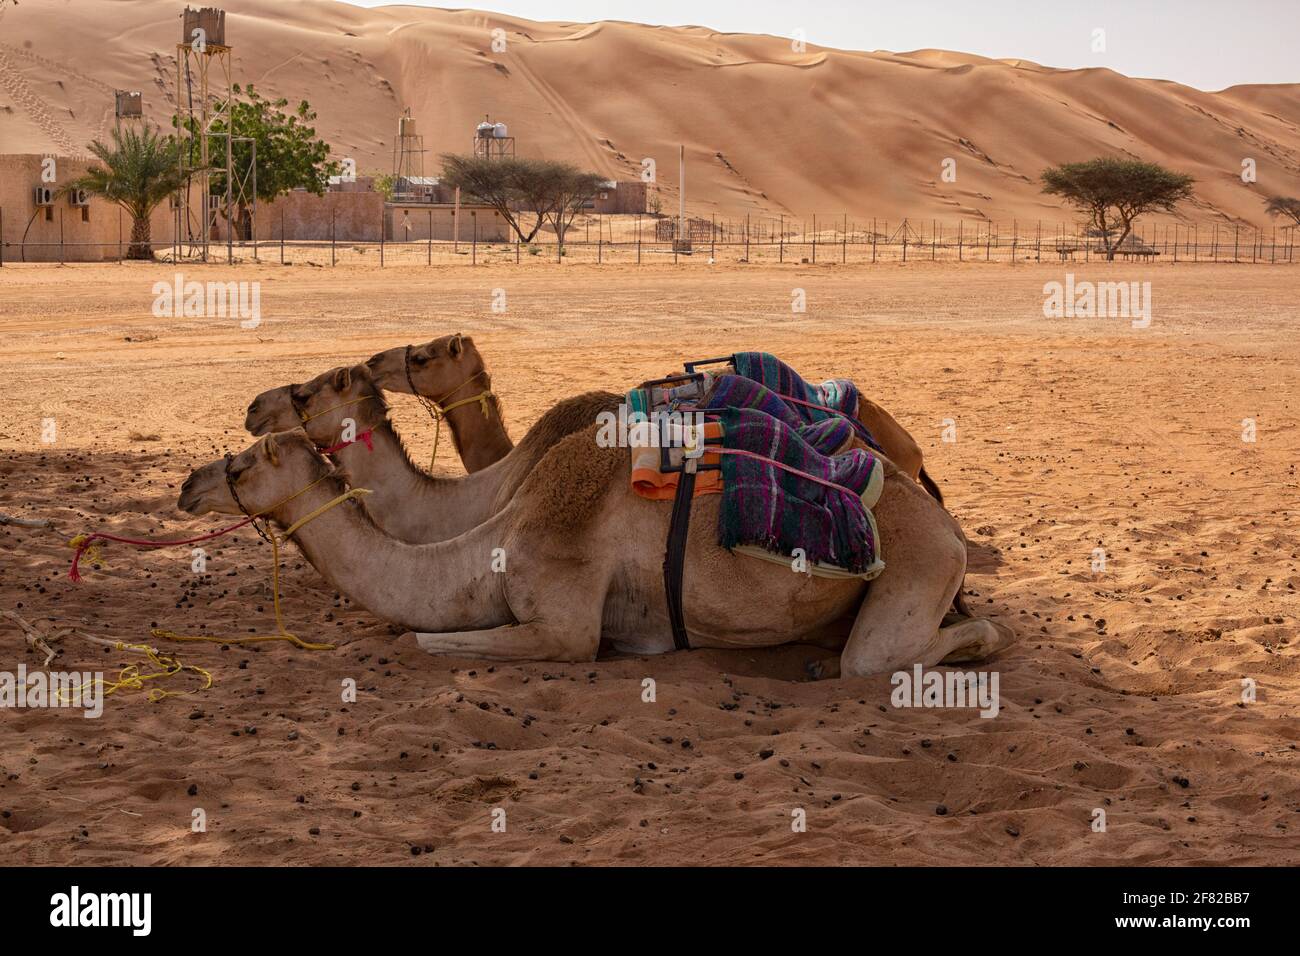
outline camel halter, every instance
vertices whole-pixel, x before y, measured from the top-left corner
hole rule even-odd
[[[362,488],[351,489],[320,506],[287,527],[282,537],[265,531],[257,520],[305,493],[329,477],[328,472],[270,507],[250,513],[239,498],[230,468],[234,455],[226,454],[224,476],[229,490],[244,519],[214,532],[188,539],[165,541],[128,538],[102,533],[76,535],[69,543],[75,550],[68,578],[80,583],[79,561],[89,552],[92,561],[101,560],[95,540],[119,542],[139,547],[158,548],[188,545],[218,538],[250,524],[273,546],[273,601],[277,633],[273,635],[259,635],[230,638],[207,635],[183,635],[167,629],[152,628],[150,636],[181,642],[200,642],[226,644],[241,644],[285,640],[304,650],[332,650],[335,644],[305,642],[285,629],[282,616],[279,581],[279,546],[306,524],[345,501],[369,494],[370,490]],[[100,678],[78,688],[64,689],[69,694],[95,683],[103,684],[105,697],[120,689],[144,690],[146,681],[164,679],[187,670],[205,679],[203,686],[194,691],[178,692],[155,687],[148,692],[147,699],[154,702],[173,696],[185,696],[210,688],[214,682],[211,673],[194,665],[185,665],[175,656],[164,654],[149,645],[115,642],[115,649],[142,652],[158,670],[141,674],[139,665],[130,664],[123,667],[116,681],[110,683]]]
[[[440,422],[450,411],[460,407],[478,402],[485,419],[490,418],[489,399],[496,396],[489,388],[476,395],[445,405],[441,404],[448,398],[467,385],[486,374],[485,368],[438,399],[430,399],[421,394],[415,385],[411,371],[411,355],[412,345],[407,345],[404,354],[404,370],[407,381],[412,393],[429,414],[435,425],[435,437],[430,463],[430,470],[434,467],[440,436]]]

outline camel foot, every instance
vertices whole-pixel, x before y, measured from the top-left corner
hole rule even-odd
[[[1007,648],[1017,640],[1016,632],[1006,625],[986,618],[972,618],[943,629],[945,636],[951,634],[956,646],[939,663],[945,665],[979,662]]]

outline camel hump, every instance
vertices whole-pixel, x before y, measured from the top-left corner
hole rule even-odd
[[[521,526],[527,528],[544,528],[551,532],[575,533],[584,529],[596,514],[602,499],[613,487],[626,485],[628,464],[626,449],[600,446],[596,440],[599,427],[595,423],[564,437],[548,450],[517,492],[511,506],[518,509]]]

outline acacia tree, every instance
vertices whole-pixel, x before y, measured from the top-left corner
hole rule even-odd
[[[1300,199],[1290,197],[1274,196],[1267,200],[1266,211],[1271,217],[1283,216],[1291,219],[1295,225],[1300,226]]]
[[[131,259],[152,259],[150,216],[155,208],[183,185],[178,159],[179,147],[174,138],[163,135],[158,127],[144,125],[138,130],[131,127],[113,129],[111,146],[94,140],[89,149],[102,165],[92,165],[82,176],[65,184],[59,191],[61,196],[75,189],[83,189],[118,205],[132,218],[130,242],[126,255]]]
[[[524,243],[530,242],[541,228],[552,201],[548,191],[548,162],[510,157],[490,158],[444,153],[441,157],[443,165],[441,183],[451,188],[459,188],[466,199],[488,205],[498,212]],[[526,211],[531,213],[532,222],[529,227],[520,214]]]
[[[254,179],[249,173],[256,152],[256,197],[259,202],[269,202],[291,190],[301,188],[317,195],[324,195],[330,176],[339,173],[340,164],[329,159],[330,146],[317,137],[312,123],[317,116],[305,99],[291,110],[287,98],[271,100],[260,95],[251,84],[242,88],[237,84],[231,89],[235,96],[228,114],[218,117],[212,124],[213,133],[233,134],[231,147],[232,167],[239,182],[231,186],[236,203],[234,228],[242,239],[249,239],[252,226],[250,204]],[[213,196],[224,197],[226,189],[224,170],[217,170],[210,181]],[[224,144],[222,136],[214,141],[221,156],[212,159],[214,165],[224,166]]]
[[[1133,221],[1140,215],[1153,210],[1171,211],[1176,203],[1192,196],[1194,179],[1190,176],[1165,169],[1157,164],[1109,157],[1101,157],[1085,162],[1069,163],[1044,170],[1041,176],[1044,193],[1058,195],[1088,215],[1089,225],[1102,240],[1107,260],[1111,260],[1131,232]]]
[[[554,163],[548,173],[548,192],[552,199],[548,216],[555,228],[558,241],[563,246],[566,231],[578,213],[587,206],[599,191],[606,179],[598,174],[583,172],[570,164]]]

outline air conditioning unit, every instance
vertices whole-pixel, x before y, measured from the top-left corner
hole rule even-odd
[[[89,205],[89,195],[87,190],[78,188],[69,190],[68,197],[70,205],[74,207],[84,207]]]
[[[53,189],[48,186],[37,186],[35,189],[35,202],[37,206],[49,206],[53,205],[54,199]]]

